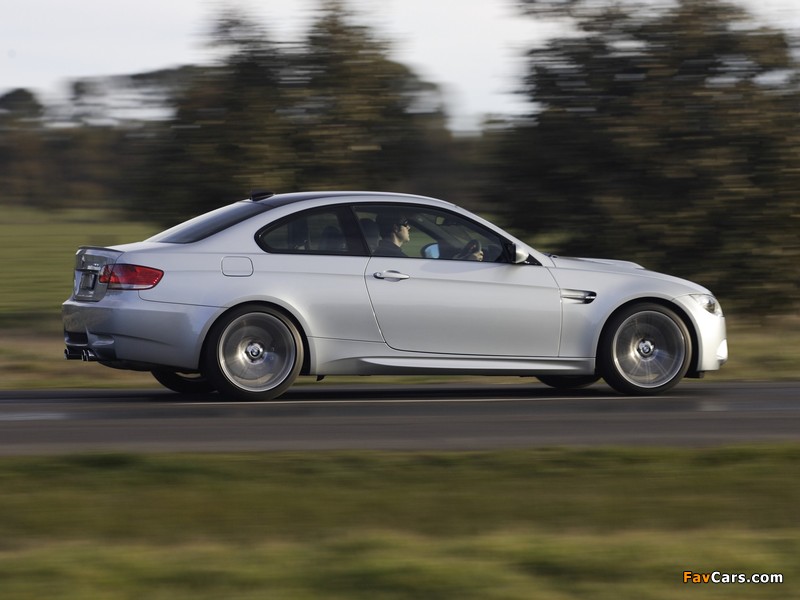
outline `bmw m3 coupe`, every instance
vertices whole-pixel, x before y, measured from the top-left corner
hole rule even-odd
[[[67,359],[95,360],[108,367],[149,371],[166,387],[183,393],[218,391],[223,397],[244,400],[272,400],[288,389],[299,375],[466,374],[533,376],[556,388],[587,386],[602,378],[621,394],[652,395],[669,390],[682,379],[718,369],[727,361],[726,323],[719,302],[705,287],[624,261],[559,257],[541,252],[480,217],[451,203],[427,197],[381,192],[306,192],[282,194],[260,193],[192,219],[141,242],[107,247],[80,247],[76,253],[73,291],[62,307]]]

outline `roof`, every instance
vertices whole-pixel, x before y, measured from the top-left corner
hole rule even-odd
[[[355,191],[311,191],[309,192],[297,192],[266,195],[269,192],[255,192],[251,195],[250,200],[263,205],[268,205],[272,207],[279,207],[303,201],[325,198],[351,198],[353,197],[384,198],[388,200],[414,200],[437,201],[437,199],[425,196],[393,192]]]

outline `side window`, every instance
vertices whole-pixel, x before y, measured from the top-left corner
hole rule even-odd
[[[373,255],[448,260],[504,262],[502,238],[493,232],[463,216],[443,210],[411,205],[365,205],[354,207],[362,233]]]
[[[349,210],[343,206],[308,211],[291,216],[265,228],[257,234],[256,240],[260,247],[268,252],[275,253],[349,255],[361,255],[365,253],[362,241],[358,231],[351,226]]]

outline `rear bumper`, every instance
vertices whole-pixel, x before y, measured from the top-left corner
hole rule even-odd
[[[198,369],[204,339],[208,326],[220,309],[211,307],[152,302],[142,300],[136,292],[108,293],[101,302],[82,302],[71,299],[62,304],[62,312],[67,358],[97,361],[124,368],[144,368],[148,365],[180,368],[190,370]]]

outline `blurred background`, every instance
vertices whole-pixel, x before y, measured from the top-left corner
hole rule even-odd
[[[629,2],[586,0],[493,0],[240,2],[236,3],[171,2],[67,3],[32,0],[0,25],[0,328],[41,327],[59,334],[59,305],[70,293],[73,254],[78,245],[132,242],[189,217],[244,197],[250,190],[374,189],[417,193],[445,198],[486,216],[543,250],[563,254],[627,259],[704,284],[719,296],[727,313],[758,328],[777,318],[780,332],[797,326],[800,237],[800,7],[792,0],[696,0]]]
[[[239,0],[72,0],[5,1],[0,27],[0,389],[157,386],[151,375],[64,361],[60,306],[71,292],[76,247],[138,241],[174,223],[246,196],[252,190],[372,189],[419,193],[457,202],[509,229],[545,252],[626,259],[707,285],[720,299],[728,318],[731,362],[708,379],[797,379],[800,372],[800,235],[800,3],[796,0]],[[797,512],[800,487],[790,476],[800,460],[798,445],[716,449],[552,448],[491,453],[259,453],[187,455],[108,454],[0,459],[0,575],[4,599],[167,598],[542,598],[685,599],[684,572],[782,573],[787,585],[706,585],[702,598],[791,598],[799,580]],[[42,425],[22,412],[10,415],[21,432]],[[101,428],[110,423],[88,408],[80,413]],[[177,413],[155,413],[180,427]],[[605,419],[603,405],[584,418]],[[203,410],[209,421],[224,413]]]
[[[5,0],[0,25],[0,389],[156,386],[151,375],[64,362],[60,304],[70,295],[76,247],[133,242],[197,214],[243,198],[252,190],[369,189],[419,193],[449,200],[483,214],[545,252],[632,260],[704,284],[720,298],[728,319],[732,361],[709,379],[800,379],[800,235],[800,2],[796,0],[242,0],[71,0]],[[705,585],[702,598],[791,598],[799,580],[797,512],[800,488],[791,476],[800,462],[798,446],[753,447],[725,449],[549,448],[491,453],[258,453],[156,456],[119,454],[0,459],[0,576],[4,598],[314,598],[687,598],[683,572],[783,573],[787,585]],[[22,410],[9,416],[19,430],[44,426]],[[98,407],[80,414],[103,428]],[[605,404],[586,418],[604,418]]]

